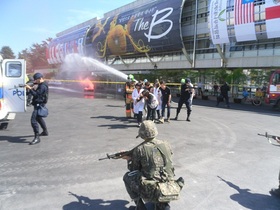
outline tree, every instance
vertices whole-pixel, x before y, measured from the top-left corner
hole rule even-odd
[[[0,52],[2,55],[3,59],[15,59],[15,57],[14,53],[10,47],[8,46],[3,46]]]
[[[48,46],[48,43],[53,39],[49,38],[45,41],[41,41],[43,42],[41,44],[35,43],[28,49],[23,50],[20,52],[18,57],[21,59],[25,59],[27,64],[27,72],[31,73],[35,70],[33,69],[43,68],[47,68],[51,66],[48,63],[46,56],[46,50]]]

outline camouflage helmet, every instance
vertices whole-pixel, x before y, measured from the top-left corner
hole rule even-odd
[[[154,138],[158,135],[158,131],[154,122],[149,120],[145,120],[147,121],[143,121],[142,125],[141,123],[138,133],[138,136],[136,138],[140,137],[145,140],[150,140]]]

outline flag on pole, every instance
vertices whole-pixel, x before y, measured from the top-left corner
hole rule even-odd
[[[265,5],[266,24],[267,36],[269,38],[275,38],[280,37],[280,32],[279,28],[280,24],[280,1],[274,0],[266,0]]]
[[[238,42],[245,41],[256,40],[256,36],[254,20],[254,0],[235,0],[234,6],[235,16],[235,23],[234,25],[236,38]]]

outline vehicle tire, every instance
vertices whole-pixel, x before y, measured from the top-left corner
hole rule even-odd
[[[279,99],[273,107],[273,109],[278,110],[279,112],[280,108],[280,101]]]
[[[2,123],[0,123],[0,130],[6,130],[8,126],[8,123],[6,122]]]
[[[253,105],[258,106],[260,106],[262,103],[260,98],[257,97],[252,100]]]

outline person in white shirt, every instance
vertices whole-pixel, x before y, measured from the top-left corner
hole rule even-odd
[[[144,90],[141,83],[137,83],[135,86],[135,88],[132,93],[132,96],[134,108],[134,113],[135,113],[137,117],[137,121],[139,128],[142,122],[144,106],[145,106],[145,100],[143,96],[142,95],[142,91]]]

